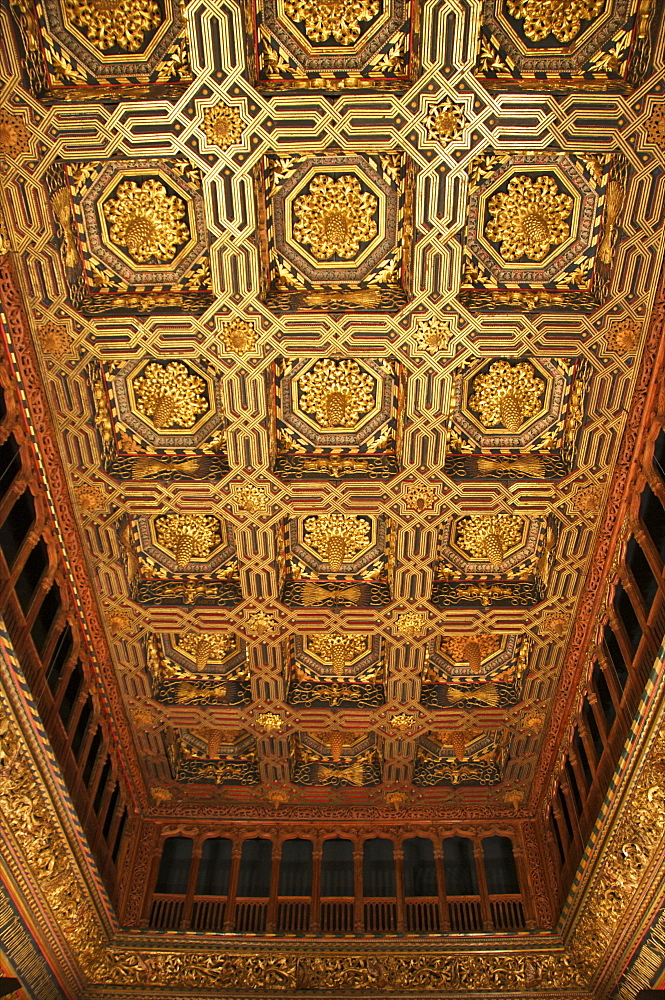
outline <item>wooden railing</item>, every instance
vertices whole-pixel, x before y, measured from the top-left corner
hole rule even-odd
[[[448,906],[451,930],[454,933],[474,933],[484,930],[481,901],[480,897],[453,897],[449,896],[447,900]]]
[[[398,901],[394,898],[380,898],[364,899],[362,903],[362,930],[368,934],[394,934],[402,930],[409,934],[437,934],[449,930],[456,934],[478,933],[488,929],[497,932],[512,932],[525,929],[525,917],[521,897],[514,895],[489,896],[488,917],[485,921],[481,896],[448,897],[443,911],[439,897],[413,897],[404,899],[403,924],[401,928]],[[190,916],[185,916],[185,895],[154,894],[148,923],[152,928],[164,930],[187,929],[202,932],[222,933],[226,928],[238,933],[263,934],[270,930],[268,926],[270,904],[267,898],[237,898],[230,914],[226,897],[194,896]],[[277,897],[275,908],[274,929],[278,934],[350,934],[357,930],[354,924],[355,902],[352,897],[321,897],[319,906],[320,924],[315,929],[312,919],[315,907],[311,897]]]
[[[495,931],[517,931],[525,928],[525,920],[522,902],[520,895],[489,896],[491,918]]]
[[[395,899],[385,898],[364,899],[364,928],[366,933],[394,933],[397,929],[397,903]]]
[[[354,929],[354,899],[350,897],[337,897],[333,898],[322,898],[320,906],[321,920],[321,932],[326,933],[352,933]]]
[[[440,906],[438,897],[418,897],[405,900],[405,929],[407,933],[439,933],[441,929]]]
[[[265,933],[267,928],[268,900],[252,898],[236,898],[235,905],[235,931],[245,933]]]
[[[310,923],[311,902],[309,897],[278,897],[277,908],[277,933],[304,933],[309,931]]]
[[[157,929],[179,929],[181,924],[185,900],[184,896],[173,896],[162,894],[154,894],[150,915],[150,926]]]
[[[227,908],[227,897],[214,897],[199,896],[194,897],[191,920],[192,930],[221,932],[224,928]]]

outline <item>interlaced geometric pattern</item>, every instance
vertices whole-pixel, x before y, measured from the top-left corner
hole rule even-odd
[[[284,818],[392,816],[395,788],[410,788],[410,816],[449,818],[530,815],[545,780],[540,745],[562,718],[567,641],[602,518],[604,494],[612,476],[663,259],[663,144],[647,128],[665,78],[661,55],[638,48],[646,84],[624,72],[621,97],[597,89],[508,91],[491,83],[516,73],[490,70],[491,39],[481,37],[479,4],[439,2],[421,5],[418,79],[410,83],[396,42],[379,46],[360,76],[334,91],[310,72],[304,99],[274,34],[262,38],[273,54],[257,90],[248,81],[245,8],[237,2],[192,0],[186,11],[193,80],[168,102],[140,94],[125,102],[42,105],[20,86],[20,64],[7,47],[0,51],[5,106],[25,128],[0,129],[4,230],[14,252],[72,497],[103,487],[104,504],[76,507],[92,585],[106,622],[113,663],[99,666],[113,709],[132,719],[144,705],[153,708],[152,727],[136,726],[128,758],[138,798],[153,815],[196,815],[199,808],[272,817],[275,785],[290,786]],[[47,182],[60,161],[96,164],[120,157],[128,184],[133,160],[190,164],[201,179],[212,301],[185,313],[169,306],[168,274],[185,231],[151,262],[157,306],[141,291],[122,315],[83,316],[71,302],[69,274],[92,229],[103,251],[111,223],[91,207],[80,229],[61,195],[55,217]],[[535,196],[499,241],[507,173],[482,188],[495,214],[469,219],[473,166],[494,156],[554,192],[568,190],[563,163],[587,193],[595,278],[603,287],[587,310],[568,308],[565,289],[552,310],[520,278],[503,283],[509,307],[495,307],[464,246],[471,224],[489,259],[501,250],[503,269],[545,267],[584,226],[582,197],[559,204],[559,229]],[[95,419],[92,372],[116,373],[144,360],[164,367],[177,362],[211,379],[207,400],[220,399],[228,468],[178,448],[172,403],[138,388],[134,404],[152,419],[159,406],[161,447],[137,463],[130,434],[119,437],[117,406]],[[238,598],[221,607],[214,597],[225,576],[182,579],[171,569],[158,601],[139,602],[140,533],[125,527],[169,515],[216,518],[235,538]],[[160,700],[148,669],[146,649],[178,647],[179,636],[234,635],[245,651],[250,698],[205,697],[194,665],[179,695]],[[305,454],[308,474],[280,475],[278,457],[290,451],[276,417],[275,372],[304,359],[361,360],[388,374],[358,388],[340,378],[322,386],[320,399],[291,398],[322,441]],[[447,579],[439,545],[463,519],[482,517],[540,526],[528,564],[530,599],[514,600],[520,557],[512,537],[486,539],[481,572],[461,551]],[[357,636],[379,655],[375,670],[352,675],[353,642],[313,679],[334,695],[295,705],[288,696],[298,678],[297,650],[316,650],[315,636]],[[377,257],[366,281],[347,276],[353,241],[338,182],[352,170],[335,163],[355,157],[382,165],[371,195],[359,253]],[[288,547],[312,517],[337,523],[361,517],[382,544],[368,555],[334,535],[316,573]],[[275,251],[264,213],[272,192],[254,186],[264,164],[298,157],[312,174],[277,206],[285,250]],[[334,265],[296,230],[321,159],[327,159],[334,209],[315,223],[333,248]],[[504,400],[478,402],[492,363],[532,366],[527,391],[501,383]],[[295,244],[328,298],[308,302],[287,254]],[[342,436],[383,409],[370,454],[347,449]],[[233,109],[223,143],[203,128],[205,111],[222,106]],[[322,735],[335,730],[363,751],[338,764]],[[392,206],[405,160],[413,165],[410,214]],[[497,673],[484,665],[478,636],[493,649],[514,651]],[[214,733],[240,733],[235,769],[223,777],[225,740]],[[456,400],[463,400],[469,429],[446,446]],[[276,712],[284,724],[269,740],[256,720],[262,712]],[[430,127],[439,107],[459,109],[450,131]],[[596,490],[600,515],[575,503],[580,490]],[[187,792],[150,804],[148,789],[157,785]],[[267,273],[282,305],[273,312],[261,292]],[[589,275],[563,268],[556,280],[577,288]],[[396,245],[400,245],[400,297],[374,309],[397,283]],[[398,740],[389,721],[404,713],[414,719]],[[445,584],[465,598],[432,602],[433,592]],[[445,670],[444,651],[459,646],[458,671]],[[183,294],[197,296],[185,267],[176,277]],[[526,267],[507,249],[537,246]],[[470,311],[459,294],[464,280],[477,296]],[[295,24],[307,42],[307,5],[290,5],[304,13]],[[125,471],[103,451],[113,437]],[[380,88],[381,77],[404,79],[404,89]],[[622,150],[621,171],[607,165],[614,150]],[[63,330],[57,351],[43,330]],[[554,615],[565,622],[556,634],[544,624]],[[530,713],[542,716],[542,729],[524,724]],[[331,773],[348,768],[330,795]],[[0,32],[9,37],[11,23],[3,11]],[[491,448],[475,450],[482,436],[492,435]],[[634,331],[634,339],[609,335],[617,329]],[[271,90],[270,65],[281,85]]]

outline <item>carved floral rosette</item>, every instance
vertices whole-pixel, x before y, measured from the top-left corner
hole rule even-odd
[[[469,187],[467,231],[461,236],[463,259],[460,299],[473,312],[555,312],[573,309],[591,313],[608,296],[614,247],[620,236],[620,223],[627,166],[621,155],[571,153],[551,149],[540,151],[488,151],[475,158],[468,167]]]
[[[413,164],[400,149],[371,154],[359,153],[348,154],[333,146],[320,155],[296,154],[284,159],[277,154],[266,155],[253,171],[258,210],[261,263],[261,297],[274,312],[398,312],[410,298],[412,226]]]
[[[104,161],[54,163],[45,174],[70,301],[83,315],[143,315],[168,312],[201,313],[212,303],[208,239],[200,172],[188,160],[152,158],[131,159],[118,157]]]
[[[23,51],[26,83],[34,96],[45,103],[90,101],[112,103],[135,99],[165,99],[179,97],[193,78],[189,57],[189,45],[180,5],[172,0],[140,0],[135,4],[125,0],[106,7],[97,0],[11,0],[10,7]]]
[[[480,35],[476,74],[488,90],[524,88],[530,90],[563,89],[630,92],[649,75],[653,52],[653,44],[660,11],[659,4],[644,4],[637,0],[572,0],[563,4],[550,3],[545,0],[483,0],[480,18]]]

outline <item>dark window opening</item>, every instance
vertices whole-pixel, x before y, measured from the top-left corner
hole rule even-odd
[[[557,788],[557,799],[566,828],[570,839],[573,840],[573,826],[565,795],[560,787]]]
[[[184,895],[187,890],[193,850],[193,841],[189,838],[176,836],[165,839],[163,846],[155,892],[176,895]]]
[[[0,548],[4,554],[7,565],[10,569],[35,519],[34,498],[27,488],[16,500],[5,521],[0,527]]]
[[[363,894],[365,898],[384,897],[392,897],[396,896],[393,842],[385,838],[372,838],[363,843]]]
[[[415,837],[403,841],[403,859],[405,895],[409,897],[430,897],[437,896],[438,890],[435,862],[432,842],[427,838]]]
[[[0,501],[4,498],[21,467],[19,446],[12,434],[0,446],[0,480]]]
[[[565,853],[559,830],[555,815],[550,812],[550,825],[554,835],[562,865],[565,861]]]
[[[64,667],[71,653],[73,646],[73,639],[71,626],[66,624],[60,634],[47,669],[47,683],[52,694],[55,694],[61,678]]]
[[[630,570],[648,613],[658,590],[658,584],[650,565],[641,547],[633,535],[626,546],[626,564]]]
[[[93,809],[96,815],[100,815],[99,814],[104,793],[110,774],[112,766],[112,762],[111,757],[107,755],[97,786],[93,805]]]
[[[112,859],[115,865],[117,860],[127,819],[127,808],[125,807],[118,825],[115,841],[112,852]]]
[[[280,896],[294,897],[303,896],[310,897],[312,890],[312,868],[313,846],[311,841],[299,837],[283,842],[280,866],[278,892]]]
[[[467,838],[456,836],[443,840],[444,877],[446,894],[450,896],[457,896],[478,895],[478,887],[475,860],[472,841]]]
[[[120,792],[120,786],[118,781],[116,781],[109,802],[102,830],[103,837],[108,843],[108,839],[114,816],[116,810]]]
[[[321,893],[322,897],[354,897],[354,866],[353,845],[351,841],[339,838],[324,840],[322,847]]]
[[[238,893],[238,897],[261,898],[269,898],[270,890],[272,859],[272,843],[268,840],[260,838],[253,838],[243,842],[240,866]]]
[[[575,773],[570,760],[566,757],[565,766],[565,772],[569,787],[572,795],[575,808],[579,817],[582,813],[583,805],[579,790]]]
[[[617,639],[615,633],[609,625],[605,625],[603,632],[603,640],[616,674],[620,686],[622,690],[625,688],[628,678],[628,670]]]
[[[78,660],[73,669],[66,686],[59,708],[59,715],[66,730],[74,707],[84,680],[83,668],[80,660]]]
[[[640,624],[628,594],[624,589],[621,583],[616,586],[613,603],[616,612],[623,623],[631,648],[633,656],[636,652],[643,634]]]
[[[520,890],[511,839],[507,837],[493,836],[482,840],[485,873],[488,891],[489,895],[506,894],[518,894]]]
[[[610,731],[616,716],[616,711],[605,675],[599,664],[595,663],[592,674],[592,683],[597,694],[597,700],[605,718],[607,724],[608,732]]]
[[[575,729],[573,737],[573,748],[577,758],[582,768],[583,773],[587,783],[588,788],[591,784],[593,775],[583,741],[577,729]]]
[[[661,503],[647,483],[642,494],[640,506],[640,517],[650,536],[662,560],[665,561],[665,512]]]
[[[232,842],[229,838],[216,837],[207,839],[203,842],[196,887],[196,894],[210,896],[226,896],[228,892],[232,857]]]
[[[40,656],[45,646],[51,628],[61,608],[61,597],[58,585],[54,582],[43,600],[35,618],[31,631],[31,635],[37,652]]]
[[[585,698],[582,714],[584,721],[592,741],[593,746],[596,753],[597,759],[600,759],[603,751],[604,745],[594,714],[591,706]]]
[[[102,740],[102,728],[98,726],[92,738],[88,751],[83,772],[83,783],[88,789],[95,764],[100,748]]]
[[[72,738],[71,745],[72,752],[77,762],[92,713],[93,706],[91,697],[89,694],[81,709]]]
[[[48,567],[48,549],[43,539],[39,539],[29,555],[15,583],[15,592],[24,615],[26,616],[34,595],[45,571]]]

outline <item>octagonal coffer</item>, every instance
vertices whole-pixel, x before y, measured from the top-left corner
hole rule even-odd
[[[261,255],[261,294],[268,307],[279,314],[294,312],[398,312],[410,298],[411,271],[413,164],[400,149],[372,154],[349,154],[332,147],[322,155],[296,154],[285,158],[276,153],[264,156],[255,169]]]
[[[287,519],[284,525],[286,578],[283,590],[283,599],[286,604],[296,607],[376,607],[385,605],[390,599],[392,566],[392,523],[384,515],[349,514],[328,512]]]
[[[10,8],[23,50],[23,69],[26,85],[35,97],[47,104],[69,101],[114,103],[133,99],[154,100],[179,98],[193,78],[189,57],[189,44],[180,4],[172,0],[120,0],[112,6],[99,0],[54,0],[36,3],[31,0],[12,0]]]
[[[628,170],[627,160],[620,154],[573,153],[551,150],[522,152],[490,150],[473,159],[468,168],[469,194],[466,232],[462,235],[463,259],[460,299],[472,312],[558,312],[572,309],[591,313],[609,294],[613,248],[619,236],[623,198]]]
[[[380,636],[363,633],[333,631],[293,636],[291,647],[291,659],[287,698],[291,705],[302,707],[322,707],[330,709],[377,708],[385,702],[385,667]]]
[[[531,644],[525,635],[506,634],[478,631],[438,636],[428,641],[427,660],[421,695],[422,704],[430,710],[457,708],[463,709],[508,707],[521,701]]]
[[[445,521],[439,531],[438,567],[431,601],[441,608],[460,606],[488,607],[492,606],[525,607],[537,604],[543,597],[554,560],[557,535],[556,523],[553,518],[535,517],[519,513],[499,513],[492,514],[478,513],[463,514]]]
[[[577,90],[629,92],[642,83],[651,72],[653,45],[663,5],[642,3],[638,0],[572,0],[562,3],[553,3],[548,0],[483,0],[479,21],[480,33],[476,75],[488,90]]]
[[[251,701],[250,676],[245,643],[241,638],[231,633],[211,632],[189,629],[176,633],[165,633],[150,636],[146,644],[146,659],[153,697],[164,704],[215,706],[242,706]]]
[[[584,359],[523,356],[482,359],[464,364],[454,373],[452,400],[447,433],[446,473],[454,479],[477,478],[512,480],[557,479],[569,474],[574,467],[580,430],[583,422],[590,367]]]
[[[339,358],[282,359],[276,362],[270,374],[268,412],[274,412],[277,444],[274,468],[276,473],[286,479],[310,480],[352,478],[384,479],[397,474],[401,424],[401,401],[404,397],[404,384],[401,366],[391,359]]]
[[[251,81],[260,91],[276,93],[287,91],[340,93],[349,91],[404,92],[420,75],[419,42],[420,4],[415,0],[246,0],[246,16],[248,47],[248,65]]]
[[[237,558],[233,529],[220,516],[197,513],[188,513],[166,510],[152,515],[131,515],[121,525],[120,536],[123,543],[133,599],[147,606],[170,605],[235,606],[240,599]]]
[[[45,176],[56,226],[57,237],[71,304],[86,316],[129,315],[174,312],[201,313],[213,302],[209,260],[208,237],[199,170],[186,160],[150,158],[138,159],[115,158],[87,163],[54,163]]]
[[[146,357],[120,362],[91,363],[87,371],[97,432],[105,471],[118,480],[177,481],[192,479],[218,479],[228,472],[225,431],[226,423],[221,372],[203,358],[180,358]]]

